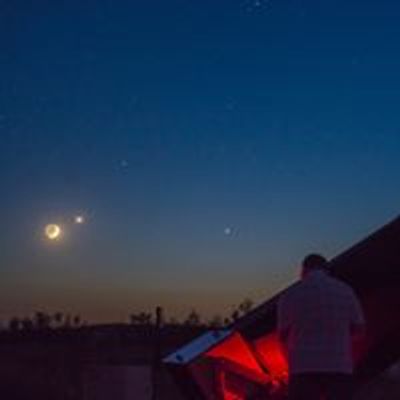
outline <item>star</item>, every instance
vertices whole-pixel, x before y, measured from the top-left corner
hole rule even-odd
[[[225,104],[225,109],[228,111],[233,111],[235,109],[236,105],[234,101],[235,100],[229,99]]]
[[[228,227],[227,226],[224,230],[224,234],[227,236],[228,236],[232,235],[233,231],[232,228]]]
[[[267,5],[268,6],[269,1],[267,0],[251,0],[246,3],[246,9],[249,13],[264,9]]]

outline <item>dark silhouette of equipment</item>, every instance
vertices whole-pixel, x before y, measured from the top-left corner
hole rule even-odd
[[[171,371],[187,399],[219,400],[249,399],[284,399],[287,380],[287,367],[285,359],[281,353],[275,331],[276,327],[276,311],[277,301],[282,291],[225,329],[209,332],[164,359],[164,365]],[[354,348],[355,374],[357,385],[361,386],[375,377],[391,365],[400,359],[400,217],[333,259],[329,264],[331,274],[351,285],[359,296],[366,316],[367,332],[362,341],[355,341]]]

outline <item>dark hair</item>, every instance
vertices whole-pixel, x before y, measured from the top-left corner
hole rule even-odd
[[[319,270],[317,269],[325,270],[327,267],[327,259],[321,255],[319,254],[313,253],[305,257],[302,263],[302,266],[304,270]]]

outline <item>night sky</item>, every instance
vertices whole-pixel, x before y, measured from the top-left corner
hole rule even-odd
[[[319,251],[331,258],[397,215],[400,203],[400,5],[397,1],[308,0],[129,0],[0,0],[0,221],[0,320],[41,310],[79,313],[89,321],[123,321],[130,313],[163,305],[168,315],[184,316],[193,306],[206,316],[227,312],[247,296],[259,303],[297,277],[298,264],[308,251]],[[54,242],[45,238],[44,229],[49,222],[61,225],[63,236]],[[85,217],[84,224],[73,223],[77,214]]]

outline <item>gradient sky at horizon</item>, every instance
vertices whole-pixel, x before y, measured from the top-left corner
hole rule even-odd
[[[285,0],[151,1],[71,0],[67,2],[2,0],[0,4],[0,180],[1,184],[0,291],[0,319],[29,314],[36,310],[75,312],[92,321],[121,321],[131,313],[163,304],[168,315],[184,315],[194,306],[204,315],[226,312],[247,296],[259,302],[295,279],[299,261],[308,251],[320,251],[332,257],[398,215],[400,201],[400,77],[400,5],[393,1],[317,0],[303,1]],[[46,223],[59,223],[65,228],[65,237],[56,244],[42,239]],[[72,219],[79,214],[85,215],[86,223],[77,226]]]

